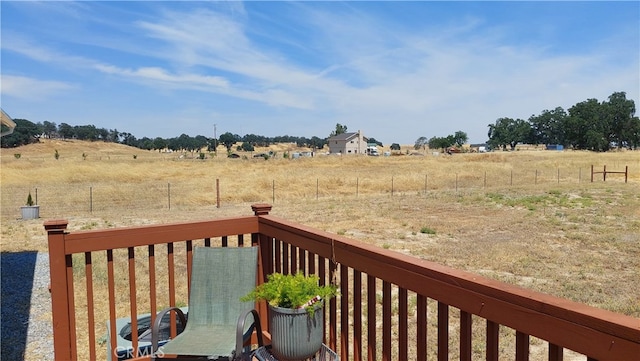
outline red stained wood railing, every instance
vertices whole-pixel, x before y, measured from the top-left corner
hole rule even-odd
[[[375,360],[478,359],[473,347],[484,341],[484,349],[481,353],[487,360],[510,359],[526,361],[530,358],[530,341],[533,336],[548,342],[548,360],[562,360],[564,348],[586,355],[589,360],[630,360],[640,355],[640,320],[499,282],[311,228],[270,215],[268,205],[255,205],[254,216],[164,225],[77,232],[66,232],[67,221],[49,221],[45,223],[49,241],[55,360],[77,360],[81,348],[81,358],[97,359],[96,332],[89,331],[87,346],[76,337],[80,329],[96,330],[96,323],[107,321],[95,319],[99,302],[95,297],[97,287],[106,287],[107,309],[111,326],[108,331],[114,340],[118,305],[125,302],[132,317],[136,318],[140,304],[147,302],[152,314],[165,305],[159,299],[168,299],[169,306],[177,303],[176,284],[184,277],[189,278],[193,246],[198,245],[212,246],[212,240],[220,239],[220,246],[242,246],[250,234],[251,244],[260,246],[260,283],[270,272],[318,274],[323,285],[333,281],[340,285],[341,296],[330,300],[325,308],[325,343],[338,352],[343,360]],[[75,280],[85,278],[87,324],[77,325]],[[513,355],[500,354],[501,328],[515,330]],[[94,281],[101,258],[95,255],[105,255],[106,285]],[[157,274],[158,257],[166,246],[167,275]],[[136,282],[150,282],[148,295],[137,296]],[[129,277],[129,289],[116,289],[116,277]],[[84,268],[73,267],[75,254],[83,255]],[[124,255],[127,271],[122,276],[116,265]],[[148,277],[136,262],[137,257],[148,258],[140,264],[148,265]],[[263,324],[267,325],[265,304],[259,304]],[[473,338],[479,328],[485,332],[482,342]],[[165,277],[168,284],[158,284],[158,280]],[[147,356],[139,355],[138,360],[147,360]],[[437,332],[427,332],[435,326]]]

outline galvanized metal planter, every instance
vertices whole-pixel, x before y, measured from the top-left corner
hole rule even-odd
[[[319,301],[314,307],[313,316],[304,309],[294,309],[277,307],[269,305],[270,329],[272,340],[272,352],[279,360],[294,361],[307,359],[315,355],[322,346],[324,315],[322,311],[323,303]]]
[[[23,220],[36,219],[40,218],[39,217],[39,205],[35,205],[31,206],[21,206],[21,215]]]

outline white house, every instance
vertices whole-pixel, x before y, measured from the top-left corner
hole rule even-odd
[[[366,154],[367,146],[367,138],[363,136],[361,131],[357,131],[359,132],[344,133],[330,137],[327,141],[329,147],[329,151],[332,155],[337,153],[345,155],[354,154]]]

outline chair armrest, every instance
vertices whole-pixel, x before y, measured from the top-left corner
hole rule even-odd
[[[159,337],[159,330],[162,320],[166,314],[172,311],[176,312],[182,324],[186,326],[186,320],[185,316],[183,312],[180,308],[176,307],[169,307],[159,312],[156,316],[151,330],[152,334],[152,354],[155,354],[158,349]]]
[[[239,316],[237,324],[236,337],[236,348],[235,352],[234,359],[239,359],[243,353],[242,351],[245,340],[250,338],[254,330],[256,331],[258,342],[258,346],[263,346],[264,342],[263,341],[262,330],[259,316],[256,310],[252,309],[244,312]],[[244,331],[245,326],[248,314],[252,314],[253,321],[245,334]]]

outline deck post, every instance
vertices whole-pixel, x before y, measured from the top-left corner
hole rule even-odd
[[[75,329],[69,307],[70,303],[67,276],[67,259],[65,249],[65,232],[68,224],[68,220],[50,220],[44,222],[44,227],[48,234],[48,246],[50,254],[50,288],[52,305],[54,346],[54,356],[56,360],[75,360]]]
[[[251,207],[254,212],[254,215],[258,216],[263,215],[268,215],[271,209],[272,209],[272,205],[265,203],[260,203],[256,204],[253,204]]]

